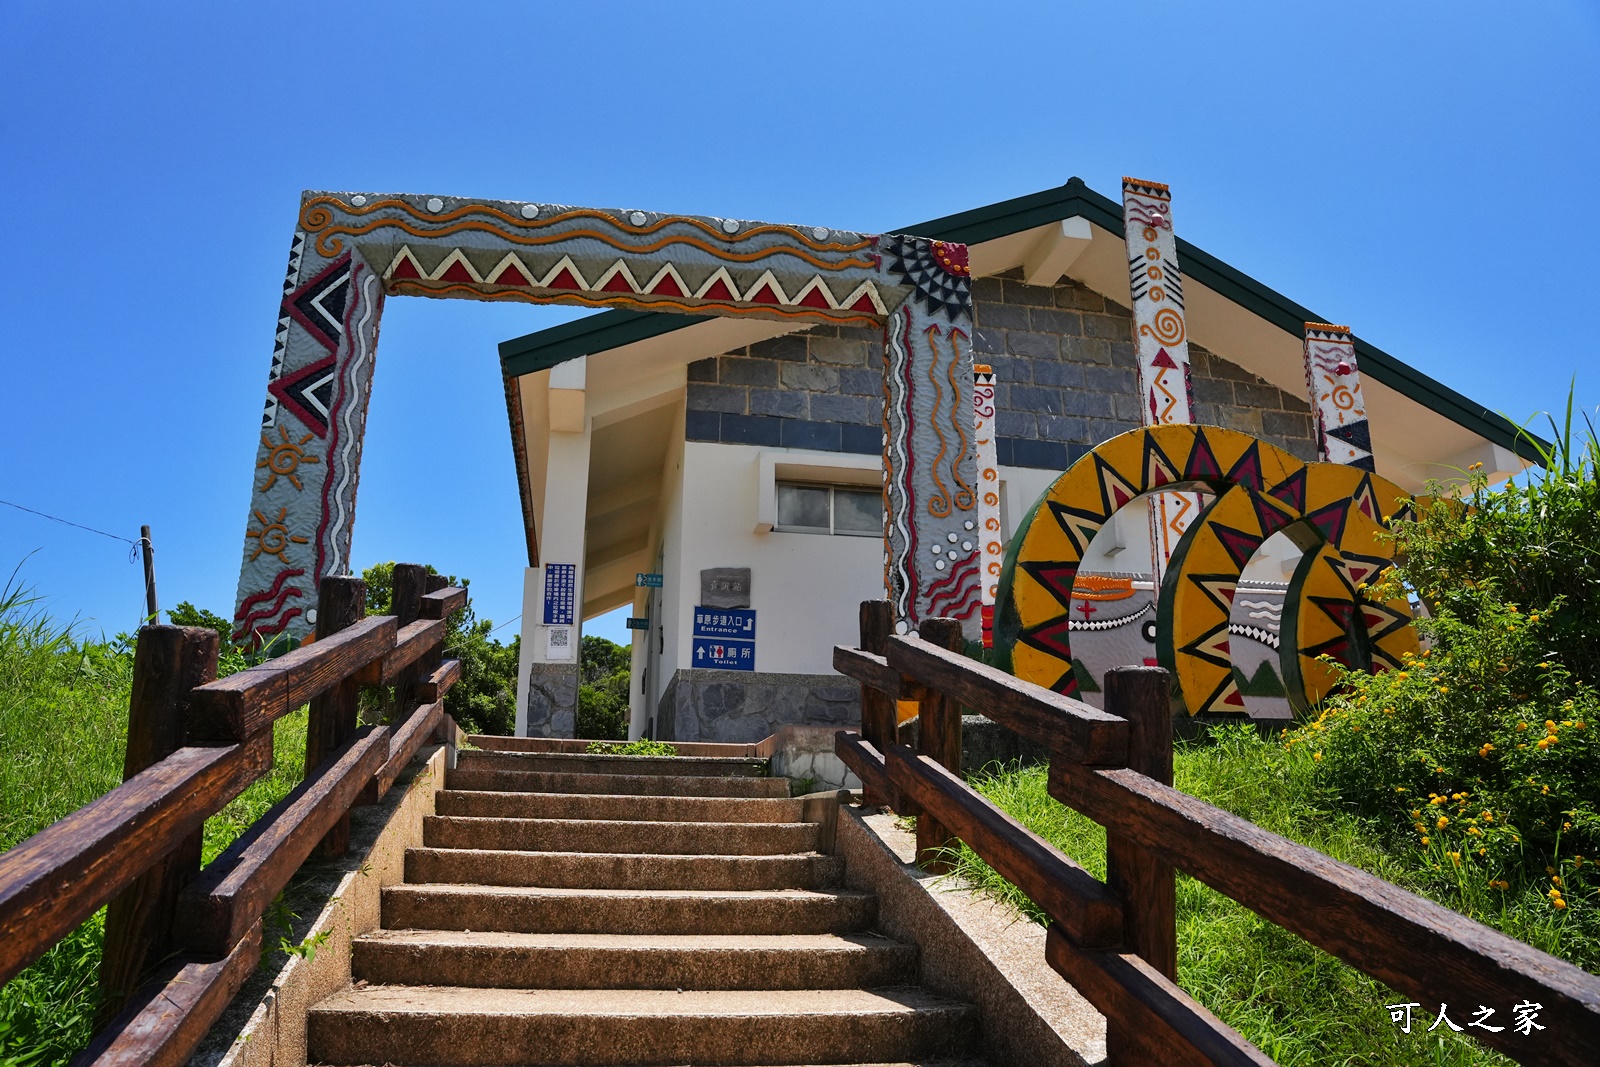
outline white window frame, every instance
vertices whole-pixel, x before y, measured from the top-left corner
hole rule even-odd
[[[814,485],[820,488],[881,488],[883,477],[881,457],[845,453],[784,451],[764,451],[757,456],[758,487],[755,532],[759,534],[782,533],[782,528],[775,530],[777,514],[776,487],[778,482]],[[837,536],[866,536],[849,532]],[[830,525],[832,512],[830,498]]]
[[[828,510],[829,528],[774,524],[772,532],[853,537],[882,537],[882,526],[872,530],[844,530],[837,528],[835,521],[836,512],[835,495],[839,492],[871,493],[878,496],[870,486],[805,482],[780,478],[775,485],[775,490],[787,486],[805,489],[826,490],[829,494]]]

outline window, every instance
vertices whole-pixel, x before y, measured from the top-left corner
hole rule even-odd
[[[779,482],[776,487],[776,521],[773,528],[781,532],[796,532],[859,536],[881,536],[883,528],[882,491],[851,487]]]

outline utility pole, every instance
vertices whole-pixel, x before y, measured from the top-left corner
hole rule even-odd
[[[142,551],[145,583],[147,613],[146,620],[147,624],[159,624],[159,609],[156,588],[150,525],[142,525],[140,542]]]

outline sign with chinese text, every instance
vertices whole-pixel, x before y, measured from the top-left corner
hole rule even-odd
[[[576,564],[551,563],[545,565],[545,573],[543,623],[547,625],[573,625],[575,621]]]
[[[636,587],[663,588],[663,575],[659,573],[650,573],[638,572],[636,575]]]
[[[691,667],[700,668],[755,671],[756,611],[747,609],[720,609],[698,605],[694,610],[691,657]]]
[[[649,626],[649,619],[646,617],[642,618],[638,617],[631,617],[626,619],[626,628],[630,630],[648,630]]]

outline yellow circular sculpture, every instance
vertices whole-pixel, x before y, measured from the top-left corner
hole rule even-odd
[[[1013,674],[1070,696],[1078,690],[1069,638],[1069,612],[1079,566],[1095,535],[1116,511],[1147,492],[1200,490],[1217,497],[1185,533],[1167,566],[1157,607],[1156,642],[1158,660],[1172,672],[1189,712],[1244,712],[1228,645],[1230,608],[1243,567],[1266,539],[1281,530],[1306,551],[1286,597],[1278,658],[1292,705],[1302,711],[1327,693],[1335,674],[1316,658],[1325,654],[1359,669],[1385,669],[1418,644],[1405,601],[1380,604],[1367,599],[1362,590],[1393,563],[1392,548],[1382,536],[1384,527],[1408,506],[1401,489],[1360,468],[1301,461],[1283,450],[1238,431],[1182,424],[1133,430],[1102,443],[1062,474],[1032,508],[1008,548],[997,601],[996,645],[1010,651]]]
[[[1292,707],[1302,711],[1325,693],[1333,678],[1330,668],[1315,661],[1318,654],[1332,654],[1353,668],[1370,666],[1368,615],[1394,613],[1390,607],[1368,603],[1359,590],[1392,564],[1392,554],[1381,538],[1385,525],[1406,503],[1403,492],[1392,483],[1360,468],[1309,462],[1263,492],[1244,484],[1227,489],[1187,530],[1173,554],[1162,585],[1157,614],[1157,651],[1161,665],[1173,672],[1189,713],[1242,713],[1246,710],[1229,652],[1229,623],[1234,594],[1244,567],[1266,539],[1281,531],[1312,557],[1324,558],[1321,568],[1299,567],[1286,599],[1279,657]],[[1396,619],[1385,618],[1378,628],[1393,645],[1393,621],[1415,640],[1408,610]],[[1336,585],[1339,574],[1348,578],[1348,591]],[[1306,693],[1305,681],[1313,681],[1314,697]],[[1314,584],[1309,594],[1304,588],[1308,577]]]

